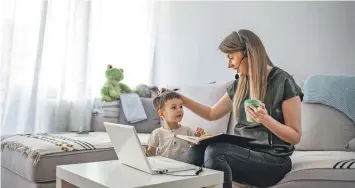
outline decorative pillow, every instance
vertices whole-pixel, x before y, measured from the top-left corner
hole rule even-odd
[[[129,123],[125,117],[122,108],[120,108],[119,122],[121,124],[134,126],[138,134],[139,133],[150,133],[155,129],[160,127],[161,126],[160,122],[160,118],[155,111],[153,105],[153,99],[151,98],[140,98],[142,102],[143,106],[147,116],[147,119],[136,123]]]
[[[199,85],[185,86],[181,87],[180,93],[189,98],[197,102],[211,107],[218,101],[226,94],[226,90],[230,83],[231,82],[223,83],[207,84]],[[191,127],[194,131],[198,127],[203,128],[206,132],[211,133],[226,133],[230,116],[230,113],[219,119],[220,120],[210,121],[206,120],[195,114],[187,108],[184,108],[184,115],[183,119],[181,123],[182,125]]]
[[[351,140],[351,142],[350,140],[346,146],[346,149],[348,149],[355,152],[355,138]]]

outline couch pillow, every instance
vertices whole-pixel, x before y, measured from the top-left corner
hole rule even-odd
[[[159,127],[160,127],[160,118],[155,111],[153,105],[153,99],[151,98],[140,98],[142,102],[145,112],[147,116],[147,119],[136,123],[129,123],[125,117],[122,108],[120,108],[119,122],[121,124],[127,125],[131,125],[135,127],[136,131],[139,133],[150,133],[155,129]]]
[[[335,151],[346,151],[348,150],[344,147],[351,139],[355,138],[355,123],[344,114],[336,109],[326,105],[320,104],[316,104],[302,103],[302,135],[300,143],[295,146],[297,150],[302,150]]]
[[[187,97],[200,103],[212,107],[225,93],[226,95],[226,90],[230,83],[229,81],[225,83],[206,84],[198,85],[183,86],[180,90],[180,93]],[[228,125],[230,114],[230,112],[219,120],[211,121],[206,120],[193,113],[193,112],[186,108],[184,108],[184,116],[182,121],[182,125],[191,127],[194,131],[198,127],[204,128],[206,132],[211,133],[226,133]]]
[[[346,147],[345,148],[347,149],[355,152],[355,138],[353,139],[347,143]]]

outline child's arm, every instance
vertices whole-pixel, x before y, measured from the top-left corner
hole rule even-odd
[[[159,132],[158,134],[159,129],[155,129],[151,134],[148,141],[148,147],[145,151],[146,156],[155,156],[156,154],[156,149],[159,145]]]

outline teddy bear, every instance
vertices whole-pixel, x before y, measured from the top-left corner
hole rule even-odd
[[[134,92],[130,89],[130,87],[125,84],[120,82],[124,79],[123,71],[124,73],[123,69],[115,68],[112,67],[112,65],[108,65],[105,74],[107,80],[101,90],[101,93],[102,101],[109,102],[115,101],[115,100],[119,99],[120,94],[123,93],[130,93]]]
[[[138,94],[139,97],[144,98],[152,98],[156,97],[159,91],[159,88],[156,86],[149,86],[145,84],[139,84],[139,86],[138,84],[134,90],[135,93]]]

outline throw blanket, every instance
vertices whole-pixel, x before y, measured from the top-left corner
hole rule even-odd
[[[318,103],[330,106],[342,112],[355,122],[355,75],[316,75],[309,77],[305,83],[304,88],[304,97],[303,101],[307,103]]]
[[[86,150],[109,149],[113,148],[112,144],[107,133],[105,132],[92,132],[88,134],[65,133],[59,134],[49,134],[45,133],[35,134],[20,134],[16,135],[6,136],[1,139],[1,147],[2,151],[6,148],[10,150],[20,152],[24,156],[33,158],[34,164],[37,164],[42,156],[52,154],[75,151]]]
[[[141,100],[139,96],[135,93],[123,93],[121,94],[120,95],[121,107],[128,122],[130,123],[134,123],[142,121],[147,119],[147,115],[146,114]]]

